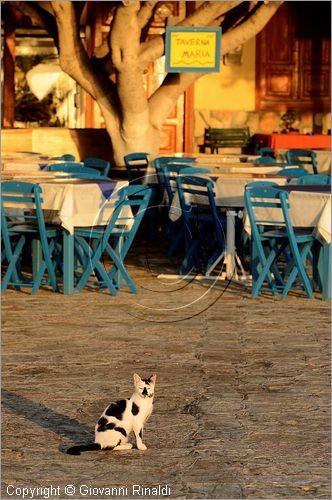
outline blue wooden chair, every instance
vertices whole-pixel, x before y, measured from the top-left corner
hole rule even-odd
[[[314,151],[305,149],[288,149],[285,154],[287,163],[291,165],[296,165],[311,168],[314,174],[317,174],[318,172],[317,154]]]
[[[162,192],[166,192],[168,205],[171,206],[176,188],[176,184],[175,182],[178,175],[192,175],[205,174],[210,172],[209,168],[195,166],[188,164],[184,161],[178,162],[174,160],[173,162],[168,161],[164,161],[157,157],[154,161],[159,186]]]
[[[272,181],[267,181],[263,180],[261,181],[253,181],[247,184],[246,183],[245,189],[247,189],[257,187],[278,187],[278,184]],[[242,242],[243,247],[244,246],[248,243],[249,239],[249,237],[248,233],[244,230],[243,229],[241,238]]]
[[[124,156],[124,160],[129,181],[132,184],[142,184],[146,174],[147,169],[149,164],[149,153],[139,152],[131,153]]]
[[[258,154],[259,154],[263,157],[269,157],[274,158],[276,157],[274,149],[270,147],[263,147],[259,149]]]
[[[155,158],[154,157],[153,163],[155,168],[159,168],[169,164],[174,163],[180,164],[182,163],[187,164],[196,163],[197,159],[194,157],[186,157],[166,156],[160,156]]]
[[[80,163],[72,162],[65,162],[63,163],[59,163],[49,164],[43,169],[46,171],[54,172],[77,173],[81,173],[90,174],[96,176],[100,176],[101,172],[92,168],[89,168],[85,166]]]
[[[330,185],[331,183],[331,178],[329,175],[317,174],[308,174],[298,178],[296,183],[299,185]]]
[[[110,162],[103,159],[91,157],[88,157],[82,160],[82,161],[85,167],[92,168],[100,172],[100,174],[108,178],[111,165]]]
[[[102,174],[102,172],[94,168],[90,168],[83,165],[79,163],[71,162],[65,162],[63,163],[49,164],[43,169],[46,171],[57,172],[61,173],[61,172],[72,175],[66,175],[66,178],[86,179],[90,179],[104,180],[109,181],[110,179]]]
[[[282,163],[280,163],[276,161],[273,157],[267,156],[261,156],[261,157],[253,159],[252,163],[259,164],[270,165],[278,165],[282,166],[286,164]]]
[[[305,168],[299,167],[286,167],[288,168],[284,168],[278,171],[277,174],[280,175],[292,177],[299,177],[304,176],[308,174],[308,172]]]
[[[281,293],[284,299],[288,292],[295,287],[295,281],[298,277],[309,299],[313,297],[313,287],[306,270],[306,260],[311,257],[311,249],[315,240],[311,231],[295,230],[290,222],[288,192],[277,187],[252,187],[245,190],[245,205],[250,221],[252,237],[252,259],[253,279],[252,296],[256,298],[263,289],[266,281],[269,289],[275,296]],[[290,257],[287,263],[284,258],[285,252],[289,253]],[[264,213],[258,211],[263,209],[268,210]]]
[[[124,265],[125,258],[131,246],[149,203],[151,195],[151,189],[145,186],[132,185],[121,188],[118,192],[118,198],[112,215],[106,227],[75,228],[74,241],[76,256],[82,267],[82,271],[77,278],[74,290],[78,291],[88,284],[91,274],[95,277],[93,283],[102,288],[107,288],[114,296],[120,286],[128,286],[133,293],[137,293],[137,287]],[[111,259],[112,265],[108,271],[105,267],[103,256],[104,252]]]
[[[182,219],[173,222],[168,219],[168,213],[173,201],[174,193],[177,190],[176,185],[176,178],[180,175],[191,175],[210,173],[209,169],[202,167],[198,167],[184,163],[190,159],[188,158],[181,158],[181,162],[177,163],[178,158],[172,157],[159,157],[154,160],[154,163],[158,180],[159,190],[160,190],[163,208],[166,207],[167,211],[167,222],[164,234],[164,239],[168,247],[167,256],[173,256],[177,251],[184,237]],[[166,193],[166,200],[162,199]]]
[[[40,185],[24,182],[3,182],[1,200],[1,229],[3,245],[8,266],[3,277],[1,288],[3,293],[9,286],[13,286],[17,289],[27,286],[32,288],[32,294],[36,293],[41,286],[45,272],[47,271],[49,283],[54,291],[58,290],[55,271],[55,263],[52,259],[56,241],[59,235],[59,230],[54,227],[49,227],[45,225],[42,208],[42,191]],[[30,244],[34,245],[38,241],[40,245],[41,257],[36,275],[29,279],[21,272],[20,260],[25,245]]]
[[[157,177],[160,195],[161,200],[163,197],[165,192],[168,199],[168,203],[171,203],[172,191],[168,183],[166,187],[166,182],[163,175],[169,176],[166,169],[169,165],[173,165],[175,164],[179,165],[178,170],[183,163],[188,167],[187,163],[193,163],[197,160],[195,158],[187,157],[163,156],[160,157],[156,157],[153,161],[153,165],[155,169]],[[174,170],[174,174],[177,172]]]
[[[71,154],[62,154],[64,155],[56,156],[52,157],[52,160],[60,160],[72,162],[75,162],[75,156]]]
[[[225,236],[226,216],[218,211],[215,202],[215,197],[213,181],[209,179],[195,176],[179,175],[176,179],[177,187],[182,214],[185,248],[185,255],[179,270],[181,274],[193,269],[198,272],[203,271],[204,273],[211,268],[225,249]]]

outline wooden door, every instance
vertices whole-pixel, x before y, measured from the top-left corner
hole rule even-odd
[[[330,2],[285,2],[257,37],[256,50],[256,109],[272,109],[282,111],[290,110],[307,111],[330,111],[330,66],[331,62],[330,51],[330,27],[331,7]]]

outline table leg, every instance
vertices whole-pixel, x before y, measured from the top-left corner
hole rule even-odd
[[[226,243],[226,249],[225,258],[224,262],[226,266],[226,279],[230,279],[234,278],[237,279],[236,265],[235,260],[235,222],[236,212],[232,210],[227,210],[226,215],[227,220]]]
[[[63,229],[63,294],[72,294],[74,291],[74,236],[67,231]]]
[[[226,267],[225,272],[222,272],[221,279],[232,280],[238,280],[239,278],[237,270],[237,265],[241,271],[242,279],[246,279],[246,273],[243,267],[240,259],[236,252],[235,241],[235,226],[237,214],[236,210],[226,210],[226,248],[222,253],[210,267],[205,274],[209,276],[213,269],[218,265],[220,261],[224,258],[223,265]]]

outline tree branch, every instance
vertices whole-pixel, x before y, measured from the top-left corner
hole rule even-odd
[[[241,1],[234,1],[212,2],[209,1],[205,2],[191,14],[185,19],[178,24],[178,26],[208,26],[217,18],[225,14],[233,9],[233,8],[242,3]]]
[[[231,50],[243,44],[251,38],[259,33],[272,17],[284,1],[274,1],[262,5],[254,12],[252,16],[240,25],[224,34],[222,38],[221,52],[223,56]]]
[[[169,73],[166,77],[162,84],[149,99],[150,119],[153,126],[160,128],[173,107],[177,100],[192,83],[203,75],[202,73]]]
[[[153,15],[156,8],[157,4],[156,2],[148,1],[143,3],[145,4],[140,8],[140,9],[137,15],[138,23],[139,27],[142,29],[144,28],[146,24],[150,21]]]
[[[118,104],[115,85],[102,74],[94,71],[93,66],[86,53],[80,38],[79,26],[73,2],[52,2],[52,7],[58,27],[59,37],[59,58],[61,68],[70,76],[87,92],[96,100],[102,109],[106,110],[109,116],[112,116],[116,122],[116,114],[115,110],[119,107]]]
[[[91,79],[91,75],[90,62],[84,49],[80,38],[79,27],[73,2],[57,2],[52,2],[52,7],[58,28],[59,38],[59,45],[60,53],[59,55],[61,68],[74,79],[91,95],[95,98],[95,93]]]

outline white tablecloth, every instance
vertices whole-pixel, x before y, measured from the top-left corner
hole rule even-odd
[[[270,180],[280,185],[284,185],[287,181],[287,178],[282,177],[278,178],[265,179],[252,177],[242,177],[219,177],[214,180],[215,201],[217,206],[228,208],[244,208],[244,190],[246,185],[251,182],[258,181]],[[178,195],[176,192],[170,209],[169,216],[171,220],[176,221],[181,215],[181,209]],[[205,199],[192,199],[193,203],[204,203]],[[214,177],[212,173],[210,177]]]
[[[43,208],[46,221],[59,224],[73,234],[75,227],[88,227],[96,225],[106,225],[113,212],[115,204],[118,198],[117,193],[120,187],[128,185],[128,181],[104,181],[56,180],[41,180],[37,179],[28,179],[27,182],[35,182],[39,184],[42,190]],[[125,207],[126,211],[122,214],[131,217],[130,207]],[[18,177],[12,180],[25,180]]]
[[[101,225],[106,225],[113,212],[115,204],[118,198],[117,193],[120,187],[128,185],[127,181],[112,182],[104,181],[97,183],[91,181],[87,183],[74,182],[40,182],[43,194],[43,209],[56,210],[61,225],[72,234],[74,231],[74,227],[87,227]]]
[[[234,159],[232,162],[218,163],[219,162],[201,163],[200,161],[191,163],[188,162],[188,166],[193,168],[197,167],[198,168],[202,167],[210,170],[211,174],[216,173],[238,173],[247,174],[245,173],[256,174],[260,173],[263,174],[276,174],[280,171],[282,167],[273,165],[259,165],[252,163],[245,164],[247,163],[234,162]],[[154,167],[150,162],[148,167],[144,181],[144,184],[155,184],[158,182]]]

